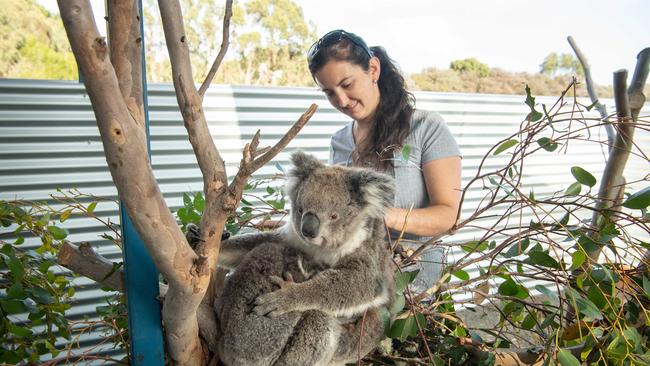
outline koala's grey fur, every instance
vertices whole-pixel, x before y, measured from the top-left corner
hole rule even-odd
[[[227,366],[298,365],[334,365],[353,361],[369,352],[383,336],[383,323],[379,314],[380,308],[389,305],[393,291],[393,268],[382,219],[386,208],[393,203],[394,185],[391,177],[372,171],[338,166],[327,166],[311,156],[299,152],[292,155],[293,166],[285,188],[292,204],[290,223],[278,231],[238,236],[226,241],[222,255],[231,256],[220,260],[235,262],[234,258],[253,247],[244,257],[228,280],[222,295],[215,303],[221,334],[218,344],[220,358]],[[234,250],[239,243],[242,250]]]

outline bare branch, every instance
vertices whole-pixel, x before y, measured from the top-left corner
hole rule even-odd
[[[250,147],[252,147],[256,150],[259,138],[259,131],[253,139],[243,157],[240,163],[240,168],[236,176],[230,185],[229,190],[234,193],[236,197],[240,197],[247,180],[255,171],[267,163],[281,151],[299,132],[314,114],[318,106],[313,103],[309,108],[294,124],[291,128],[273,147],[269,149],[262,155],[256,158],[255,153]]]
[[[111,2],[108,8],[109,40],[111,62],[115,70],[122,96],[134,120],[143,128],[145,124],[143,100],[142,69],[142,36],[140,32],[139,5],[137,0]]]
[[[65,241],[58,254],[57,261],[59,264],[77,273],[87,277],[105,286],[111,287],[113,289],[120,292],[124,292],[125,287],[124,283],[123,272],[121,269],[116,267],[117,263],[110,261],[99,254],[86,242],[82,243],[77,247],[69,242]]]
[[[591,100],[595,104],[595,108],[599,111],[602,120],[606,121],[608,118],[607,108],[599,100],[595,89],[595,85],[591,77],[590,65],[582,52],[578,47],[572,36],[569,35],[567,39],[575,54],[583,68],[587,90]],[[615,132],[613,128],[610,124],[606,124],[605,127],[608,137],[610,149],[613,146],[615,137]]]
[[[644,48],[638,55],[635,70],[628,90],[628,94],[632,119],[636,122],[640,111],[646,100],[643,90],[647,80],[650,66],[650,48]]]
[[[222,61],[227,51],[229,44],[230,25],[230,21],[232,16],[232,0],[226,0],[224,16],[222,30],[222,41],[221,45],[220,50],[208,74],[199,89],[199,95],[203,98]]]

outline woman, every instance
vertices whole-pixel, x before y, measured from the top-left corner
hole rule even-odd
[[[330,164],[339,164],[371,167],[394,175],[396,182],[395,206],[387,211],[385,219],[394,240],[403,229],[408,243],[402,244],[407,250],[417,248],[421,243],[445,233],[454,225],[460,198],[461,155],[454,139],[438,113],[414,109],[414,96],[406,90],[403,76],[382,47],[368,47],[362,38],[343,30],[335,30],[326,34],[309,49],[308,64],[312,77],[334,107],[351,118],[351,122],[333,135],[330,150]],[[429,249],[420,256],[418,267],[421,271],[414,284],[415,290],[426,290],[439,279],[445,252],[439,247]],[[402,150],[410,152],[408,160],[402,157]]]

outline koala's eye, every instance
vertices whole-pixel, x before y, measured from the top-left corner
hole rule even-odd
[[[303,213],[303,209],[302,208],[298,208],[298,213],[301,214]]]
[[[332,213],[330,216],[331,219],[334,220],[338,219],[339,215],[336,213]]]

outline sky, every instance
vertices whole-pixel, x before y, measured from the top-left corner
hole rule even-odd
[[[597,84],[612,85],[612,72],[625,67],[631,77],[639,50],[650,46],[650,0],[444,0],[293,0],[303,8],[305,19],[314,23],[319,36],[333,29],[341,28],[363,37],[369,45],[382,45],[405,73],[418,72],[427,67],[448,68],[451,61],[473,57],[491,67],[498,67],[508,71],[536,73],[544,59],[550,52],[574,54],[565,38],[571,35],[587,58],[591,68],[592,77]],[[54,0],[38,0],[49,9],[57,8]],[[91,0],[95,9],[103,10],[103,0]],[[96,14],[100,20],[104,15]]]
[[[612,81],[612,72],[625,67],[631,79],[638,51],[650,46],[650,0],[546,0],[542,1],[518,0],[356,0],[299,0],[306,18],[314,22],[320,35],[330,30],[340,28],[359,34],[371,45],[382,45],[406,73],[418,72],[427,67],[449,68],[450,61],[473,57],[491,67],[497,67],[510,71],[539,72],[539,66],[550,52],[574,54],[566,39],[570,34],[589,61],[594,82],[608,86]]]

